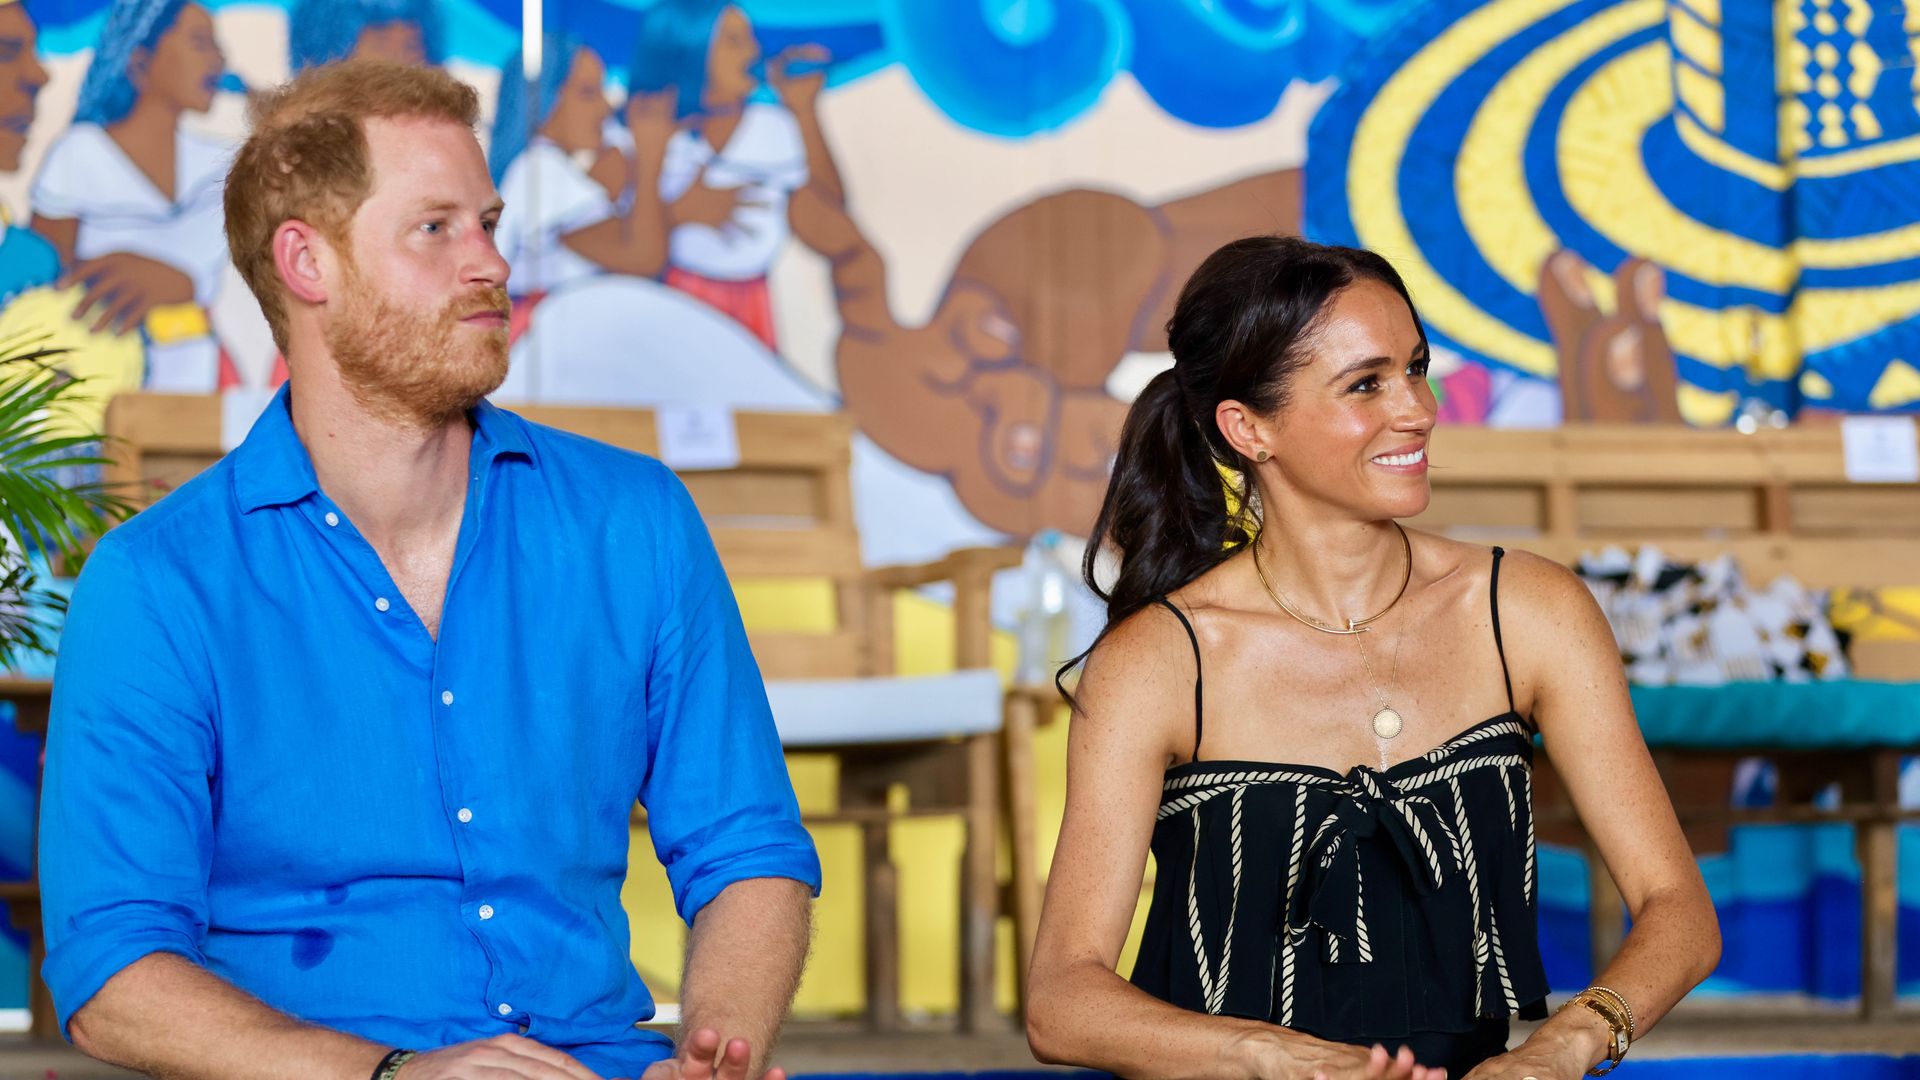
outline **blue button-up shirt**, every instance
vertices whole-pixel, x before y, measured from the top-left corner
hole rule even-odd
[[[730,882],[765,876],[819,884],[818,857],[799,817],[760,679],[732,595],[703,524],[679,481],[657,461],[534,424],[484,403],[472,414],[471,479],[436,642],[413,612],[369,543],[319,486],[282,392],[232,455],[102,539],[80,576],[62,640],[50,726],[40,842],[47,980],[63,1027],[114,973],[147,953],[179,953],[292,1015],[391,1045],[426,1048],[514,1031],[568,1051],[605,1076],[632,1076],[671,1050],[665,1037],[634,1028],[654,1006],[630,960],[629,923],[621,902],[635,798],[647,807],[652,841],[687,921]]]

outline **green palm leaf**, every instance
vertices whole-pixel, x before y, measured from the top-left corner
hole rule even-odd
[[[131,504],[100,481],[73,481],[75,470],[106,464],[100,435],[71,435],[74,402],[83,385],[54,366],[65,350],[44,347],[44,338],[17,336],[0,341],[0,668],[11,668],[22,656],[32,653],[51,655],[65,611],[65,598],[41,585],[29,555],[36,550],[77,565],[89,541],[134,510]]]

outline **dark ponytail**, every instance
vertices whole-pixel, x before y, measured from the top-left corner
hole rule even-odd
[[[1166,330],[1175,365],[1154,377],[1131,406],[1124,423],[1108,488],[1087,544],[1082,574],[1089,588],[1107,603],[1106,623],[1090,648],[1061,667],[1055,681],[1070,702],[1063,680],[1120,623],[1155,600],[1190,583],[1240,550],[1258,531],[1257,507],[1251,469],[1220,431],[1214,414],[1221,401],[1237,400],[1264,417],[1285,405],[1291,376],[1309,361],[1308,342],[1332,296],[1359,278],[1381,281],[1404,297],[1424,340],[1424,330],[1401,278],[1382,257],[1365,250],[1316,244],[1296,237],[1264,236],[1233,241],[1209,256],[1185,283]],[[1094,573],[1102,551],[1110,545],[1121,562],[1112,588],[1103,590]]]

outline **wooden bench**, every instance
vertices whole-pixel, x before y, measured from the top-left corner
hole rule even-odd
[[[1676,559],[1695,560],[1731,552],[1747,581],[1762,585],[1785,573],[1811,588],[1873,589],[1920,584],[1920,484],[1855,484],[1846,478],[1839,427],[1809,426],[1756,432],[1622,425],[1572,425],[1549,430],[1444,429],[1435,436],[1431,450],[1433,503],[1412,525],[1537,553],[1571,565],[1582,553],[1610,544],[1652,544]],[[1863,876],[1862,1015],[1873,1019],[1891,1013],[1895,996],[1897,893],[1896,825],[1915,816],[1899,810],[1897,791],[1899,760],[1920,744],[1836,750],[1784,748],[1761,739],[1746,748],[1652,747],[1680,814],[1698,848],[1736,821],[1846,821],[1854,824]],[[1780,805],[1758,812],[1732,809],[1727,799],[1734,762],[1749,755],[1768,756],[1781,768]],[[1858,677],[1892,681],[1920,681],[1920,641],[1859,642],[1850,652]],[[1589,844],[1595,971],[1616,951],[1624,933],[1619,896]],[[1581,838],[1563,790],[1543,757],[1536,786],[1543,837]],[[1841,804],[1829,810],[1795,803],[1831,780],[1841,784]]]
[[[735,416],[740,462],[729,468],[679,473],[708,526],[725,569],[736,586],[755,581],[827,583],[832,592],[832,626],[819,632],[749,630],[752,648],[772,690],[780,680],[881,679],[894,673],[894,595],[900,591],[943,582],[953,585],[954,637],[951,658],[955,671],[988,667],[991,630],[988,599],[992,574],[1020,562],[1018,549],[963,549],[928,565],[863,569],[848,480],[853,424],[838,414],[742,413]],[[865,963],[869,1025],[883,1030],[900,1025],[897,893],[889,843],[890,825],[903,818],[936,815],[959,816],[965,831],[959,940],[960,1020],[964,1031],[994,1023],[995,926],[1003,907],[997,862],[1001,774],[1030,775],[1030,743],[1001,729],[990,733],[822,743],[818,738],[788,754],[829,754],[838,766],[838,803],[833,809],[802,815],[807,824],[850,826],[861,830],[866,898]],[[220,458],[221,403],[216,397],[134,393],[116,396],[106,412],[113,464],[106,477],[144,507]],[[642,453],[659,454],[656,419],[650,410],[540,406],[513,410],[528,419]],[[1011,820],[1032,822],[1031,785],[1008,787]],[[37,890],[22,882],[16,918],[37,922]],[[49,1007],[44,1018],[35,1004],[35,1034],[57,1038]],[[1031,851],[1015,860],[1014,893],[1022,895],[1017,869],[1033,865]],[[33,969],[36,1004],[45,998],[36,951]],[[44,692],[38,714],[44,731]]]

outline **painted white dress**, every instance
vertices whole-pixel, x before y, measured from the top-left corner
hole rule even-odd
[[[497,247],[511,268],[507,289],[516,298],[547,292],[560,285],[601,274],[601,267],[569,248],[562,239],[568,234],[614,217],[616,207],[605,191],[562,147],[543,137],[536,137],[507,167],[498,186],[504,206],[496,232]]]
[[[764,278],[790,235],[786,208],[792,193],[806,184],[809,177],[804,144],[796,118],[778,103],[749,102],[723,151],[716,151],[703,136],[684,130],[676,132],[666,147],[659,185],[660,196],[667,202],[675,201],[699,180],[714,189],[740,189],[740,204],[722,227],[685,223],[674,230],[669,239],[669,262],[674,268],[716,281],[750,281]]]
[[[206,314],[217,293],[229,260],[224,230],[223,189],[233,147],[181,129],[176,133],[175,196],[168,200],[98,124],[82,123],[71,126],[51,147],[29,194],[34,212],[49,218],[78,220],[75,257],[81,261],[116,252],[136,253],[180,270],[193,282],[195,313],[162,308],[147,320],[147,389],[207,394],[216,388],[220,375],[219,349]]]

